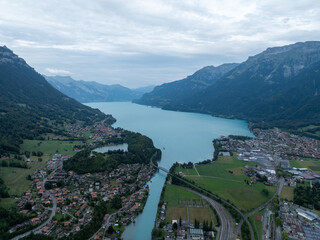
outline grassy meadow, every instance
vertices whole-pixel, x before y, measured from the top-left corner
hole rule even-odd
[[[250,180],[250,178],[244,174],[245,169],[244,165],[257,165],[253,162],[246,162],[238,160],[236,156],[219,156],[218,160],[210,164],[202,165],[197,165],[196,168],[200,175],[199,177],[197,174],[187,176],[187,178],[194,181],[198,185],[210,191],[224,199],[228,200],[242,210],[246,212],[258,207],[268,200],[276,191],[276,186],[267,186],[262,183],[258,182],[251,186],[247,185],[243,180]],[[261,191],[266,188],[269,192],[269,196],[265,196]]]

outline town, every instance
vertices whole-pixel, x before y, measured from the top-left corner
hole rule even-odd
[[[319,198],[313,202],[308,202],[305,195],[301,195],[308,191],[320,189],[320,160],[320,141],[313,139],[299,136],[277,130],[266,130],[256,129],[252,132],[256,137],[224,136],[214,141],[217,153],[213,160],[209,160],[196,164],[177,164],[175,172],[180,178],[196,180],[198,176],[202,177],[200,164],[214,164],[215,159],[235,156],[241,163],[242,168],[237,170],[239,175],[247,176],[250,180],[244,180],[248,186],[253,186],[259,182],[277,189],[271,196],[268,189],[263,189],[262,194],[268,195],[270,200],[248,213],[248,217],[252,216],[252,224],[261,226],[261,231],[257,233],[258,239],[320,239],[320,233]],[[205,225],[205,222],[196,224],[182,217],[182,219],[168,211],[172,205],[166,196],[166,189],[161,206],[160,205],[158,211],[157,223],[154,231],[156,238],[163,236],[168,240],[173,239],[213,239],[213,235],[220,229],[218,224]],[[181,204],[181,198],[177,206],[190,208],[190,205]],[[229,169],[226,174],[233,175],[233,171]],[[166,188],[171,185],[171,181],[167,181]],[[199,203],[196,207],[200,208]]]
[[[55,154],[50,162],[49,160],[46,169],[40,169],[31,176],[33,183],[31,189],[25,192],[19,199],[18,207],[23,214],[31,214],[33,217],[9,230],[10,232],[19,231],[34,226],[36,228],[35,232],[53,236],[59,238],[72,234],[80,230],[92,220],[93,208],[99,201],[109,202],[114,202],[118,209],[111,214],[106,214],[102,223],[103,229],[95,235],[95,239],[103,238],[102,233],[111,226],[125,226],[134,220],[135,216],[142,211],[148,192],[148,188],[144,186],[150,179],[154,173],[154,169],[151,165],[133,164],[125,164],[110,172],[107,171],[98,173],[79,175],[71,171],[65,173],[62,169],[63,161],[66,161],[71,156],[63,156]],[[119,237],[122,233],[114,234]],[[113,201],[118,199],[119,203]]]
[[[113,120],[109,118],[85,127],[76,124],[69,126],[69,137],[75,138],[75,143],[71,138],[69,148],[73,146],[69,151],[79,155],[83,151],[90,151],[86,164],[98,154],[105,163],[114,156],[118,156],[118,161],[111,166],[100,169],[93,168],[91,172],[79,173],[65,168],[66,162],[74,158],[74,155],[65,155],[58,153],[51,155],[44,155],[50,157],[45,163],[43,168],[39,168],[27,177],[32,183],[28,190],[15,199],[18,211],[22,214],[24,221],[10,228],[8,232],[15,239],[20,239],[31,233],[36,234],[42,234],[55,238],[70,238],[78,235],[89,234],[87,238],[98,239],[119,239],[124,230],[125,226],[135,221],[135,217],[142,212],[149,193],[148,183],[157,170],[150,162],[161,152],[154,147],[150,139],[137,133],[129,132],[122,129],[115,129],[108,124]],[[36,147],[52,144],[49,139],[48,141],[37,142]],[[24,155],[25,164],[34,164],[35,161]],[[116,150],[119,143],[127,147],[126,149]],[[148,153],[141,153],[148,146]],[[38,163],[43,162],[42,158],[38,158]],[[133,148],[134,153],[128,152]],[[124,138],[130,142],[125,143]],[[138,159],[135,154],[140,154]],[[131,144],[136,144],[132,148]],[[90,231],[85,230],[90,227]]]

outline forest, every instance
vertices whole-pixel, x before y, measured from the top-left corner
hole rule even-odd
[[[151,139],[141,134],[128,131],[125,131],[123,135],[123,141],[128,143],[128,152],[120,151],[115,151],[104,153],[92,152],[92,148],[88,148],[78,153],[73,157],[64,163],[64,170],[69,171],[71,170],[76,172],[79,174],[98,172],[115,169],[121,164],[132,164],[136,163],[147,164],[149,163],[151,158],[155,153],[159,153],[162,152],[159,149],[155,148]],[[162,154],[158,154],[159,158]]]
[[[309,186],[297,186],[294,190],[294,203],[308,208],[313,208],[317,210],[320,210],[320,183],[315,183],[312,188]]]

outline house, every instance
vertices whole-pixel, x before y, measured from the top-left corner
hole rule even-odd
[[[48,234],[49,228],[50,227],[45,227],[42,229],[42,233],[46,234],[47,232]]]

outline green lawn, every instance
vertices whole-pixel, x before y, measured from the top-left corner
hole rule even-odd
[[[0,198],[0,206],[5,208],[8,209],[12,207],[15,207],[17,202],[18,201],[12,198]]]
[[[180,187],[175,185],[167,184],[165,187],[164,197],[163,199],[168,202],[168,206],[178,206],[179,204],[179,199],[191,198],[192,199],[200,199],[201,197],[195,194],[185,190]]]
[[[208,221],[210,223],[211,220],[214,224],[214,218],[212,214],[213,214],[210,208],[200,208],[190,207],[189,210],[189,217],[190,223],[194,223],[195,218],[196,219],[202,223],[204,221]]]
[[[181,216],[182,221],[183,220],[187,220],[187,208],[182,206],[183,207],[175,206],[171,206],[167,208],[166,217],[166,222],[170,222],[170,224],[172,220],[179,220]]]
[[[74,145],[78,145],[82,143],[79,141],[67,141],[51,140],[47,141],[35,140],[24,140],[23,144],[21,146],[21,151],[25,151],[36,152],[40,151],[47,155],[53,155],[57,153],[59,154],[66,155],[74,155],[75,153],[73,150]]]
[[[177,173],[182,172],[186,175],[198,175],[193,167],[192,169],[191,169],[179,167],[176,167],[175,172]]]
[[[37,157],[31,157],[32,162],[28,163],[29,169],[20,168],[4,167],[0,167],[0,177],[4,180],[6,185],[10,188],[9,193],[10,195],[14,195],[19,196],[25,191],[29,189],[29,188],[32,183],[32,181],[26,179],[26,178],[30,173],[30,175],[40,168],[41,169],[45,167],[46,162],[49,158],[49,156],[42,156],[43,160],[42,162],[38,162]]]
[[[302,161],[290,160],[290,163],[292,167],[301,168],[308,168],[308,170],[318,173],[320,173],[320,162],[310,161],[305,161],[307,160]]]
[[[9,193],[11,195],[20,196],[24,191],[28,190],[32,182],[26,179],[29,174],[32,175],[37,169],[41,169],[45,167],[46,161],[51,160],[51,156],[57,153],[65,155],[74,155],[75,153],[73,150],[74,145],[81,144],[81,141],[67,141],[51,140],[47,141],[35,140],[25,140],[21,146],[21,151],[29,151],[30,153],[39,151],[45,154],[41,157],[43,160],[42,162],[38,162],[38,157],[34,156],[31,156],[31,161],[32,162],[28,163],[29,169],[18,168],[6,167],[0,167],[0,177],[4,180],[6,185],[10,188]]]
[[[198,185],[206,189],[207,189],[225,199],[230,201],[242,210],[247,211],[258,207],[269,199],[276,191],[276,186],[266,186],[261,183],[257,183],[252,186],[247,185],[244,181],[245,179],[249,180],[250,178],[243,174],[245,164],[246,165],[255,165],[257,163],[240,161],[234,156],[230,157],[220,157],[217,161],[210,164],[197,166],[197,170],[201,176],[188,176],[187,178],[191,179]],[[267,198],[262,192],[263,189],[269,189],[269,195]]]
[[[285,199],[289,201],[293,201],[294,189],[293,187],[285,186],[283,186],[282,191],[280,195],[280,198]]]
[[[195,218],[202,223],[203,220],[215,222],[215,218],[214,214],[210,208],[208,207],[207,203],[203,201],[201,197],[197,195],[185,190],[180,187],[175,185],[167,184],[165,187],[164,197],[163,200],[168,202],[167,206],[166,221],[170,222],[173,220],[177,220],[181,218],[182,220],[186,220],[189,218],[190,223],[193,223]],[[186,203],[190,203],[192,202],[199,202],[201,207],[187,207]]]

